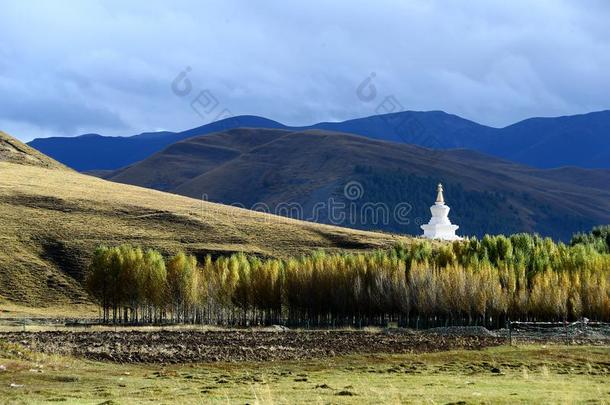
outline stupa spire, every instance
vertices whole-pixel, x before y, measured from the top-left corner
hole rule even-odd
[[[436,203],[439,204],[444,204],[443,186],[440,182],[437,187],[437,194]]]

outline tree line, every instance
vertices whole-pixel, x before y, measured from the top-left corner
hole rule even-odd
[[[575,236],[569,245],[534,235],[488,236],[443,244],[424,240],[396,246],[392,249],[367,253],[327,253],[320,251],[307,255],[286,259],[263,258],[239,254],[214,259],[209,255],[200,260],[183,252],[165,258],[158,251],[126,245],[96,248],[86,281],[87,289],[99,304],[103,322],[142,323],[171,322],[234,325],[282,324],[306,326],[384,325],[393,321],[403,326],[418,327],[449,325],[468,325],[503,326],[507,320],[538,321],[572,320],[583,316],[600,321],[610,321],[610,252],[601,241],[609,233],[598,228],[595,234]]]

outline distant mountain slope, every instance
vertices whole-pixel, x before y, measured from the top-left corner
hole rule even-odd
[[[194,136],[243,126],[273,128],[283,126],[277,122],[254,116],[241,116],[239,117],[229,118],[183,132],[167,132],[143,133],[138,135],[121,137],[112,137],[95,134],[88,134],[75,137],[56,137],[35,139],[27,144],[74,169],[80,171],[117,169],[144,159],[169,145],[181,140]]]
[[[412,144],[432,148],[465,148],[480,149],[475,145],[486,146],[491,141],[494,128],[484,126],[457,116],[440,111],[429,111],[425,112],[411,111],[379,115],[340,122],[323,122],[299,129],[321,129],[365,136],[371,138],[388,141]]]
[[[499,130],[496,141],[484,149],[491,153],[534,166],[543,167],[574,166],[598,168],[610,168],[610,111],[604,111],[586,114],[553,118],[536,118],[528,119]]]
[[[249,127],[296,130],[319,129],[356,134],[376,139],[413,144],[433,148],[467,148],[483,152],[540,168],[550,168],[570,165],[588,168],[610,168],[610,110],[587,114],[552,118],[533,118],[502,128],[492,128],[440,111],[419,112],[415,111],[406,111],[398,113],[374,116],[333,123],[327,122],[301,127],[289,127],[268,119],[252,116],[237,116],[181,132],[163,132],[137,135],[132,137],[103,137],[96,134],[70,138],[42,138],[33,140],[30,145],[78,171],[116,169],[139,161],[173,143],[187,138],[240,127]]]
[[[75,302],[87,300],[81,284],[84,270],[96,246],[100,244],[114,245],[128,243],[157,249],[167,254],[183,249],[199,256],[247,252],[262,256],[284,257],[306,253],[318,249],[345,249],[350,250],[384,248],[406,238],[297,221],[142,188],[106,181],[51,165],[31,165],[29,161],[44,158],[37,152],[27,151],[31,158],[22,159],[19,164],[0,160],[0,297],[17,302],[40,306],[63,302]],[[2,133],[2,142],[19,145],[18,141]]]
[[[370,117],[338,123],[327,123],[317,124],[312,127],[356,134],[379,139],[409,143],[432,148],[464,148],[476,150],[521,163],[541,168],[549,168],[565,166],[577,166],[587,168],[610,168],[610,110],[579,115],[549,118],[534,118],[525,120],[504,128],[494,128],[481,125],[440,111],[407,112]]]
[[[257,208],[266,207],[275,212],[288,204],[298,203],[301,210],[297,217],[365,229],[378,229],[419,234],[419,224],[429,219],[429,207],[433,201],[436,182],[441,181],[446,185],[448,201],[452,207],[451,218],[462,226],[461,231],[466,235],[531,231],[566,240],[574,232],[610,221],[610,170],[567,168],[543,170],[520,165],[469,150],[433,150],[412,145],[387,142],[352,135],[320,130],[295,131],[242,128],[188,139],[175,144],[143,161],[107,176],[111,180],[160,189],[197,198],[205,196],[212,201]],[[363,211],[369,203],[385,203],[391,208],[405,202],[411,206],[407,224],[394,221],[371,221]],[[314,207],[332,200],[357,208],[359,216],[355,221],[334,221],[329,212],[322,210],[312,217]],[[346,199],[342,187],[356,180],[364,195],[355,200]],[[287,216],[297,213],[284,211]]]

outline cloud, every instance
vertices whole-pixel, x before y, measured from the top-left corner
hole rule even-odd
[[[60,133],[73,133],[82,128],[93,127],[98,127],[110,129],[125,129],[129,128],[123,121],[118,113],[97,102],[95,98],[87,98],[82,95],[79,87],[67,81],[61,81],[54,77],[18,85],[14,82],[0,79],[0,92],[3,96],[0,100],[0,114],[3,120],[26,123]]]
[[[406,109],[418,110],[444,110],[488,125],[503,126],[531,116],[572,114],[608,108],[610,53],[610,3],[591,0],[586,7],[575,1],[517,1],[510,2],[415,1],[381,0],[376,2],[311,0],[307,2],[257,1],[133,1],[41,1],[3,3],[0,13],[3,23],[0,41],[0,128],[25,140],[39,136],[56,135],[71,136],[87,132],[121,135],[161,129],[178,130],[194,127],[214,118],[214,113],[201,117],[189,106],[195,96],[206,89],[218,102],[218,111],[225,109],[233,114],[259,114],[289,124],[307,124],[319,121],[340,120],[374,114],[375,102],[365,104],[356,97],[356,87],[373,71],[379,96],[394,95]],[[182,98],[170,91],[173,79],[186,68],[194,91]]]

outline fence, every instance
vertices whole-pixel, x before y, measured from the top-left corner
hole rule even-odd
[[[606,344],[610,343],[610,323],[600,322],[593,322],[586,319],[582,319],[574,322],[508,322],[509,328],[497,332],[498,335],[507,335],[511,345],[519,342],[523,343],[532,342],[553,342],[571,344]]]

